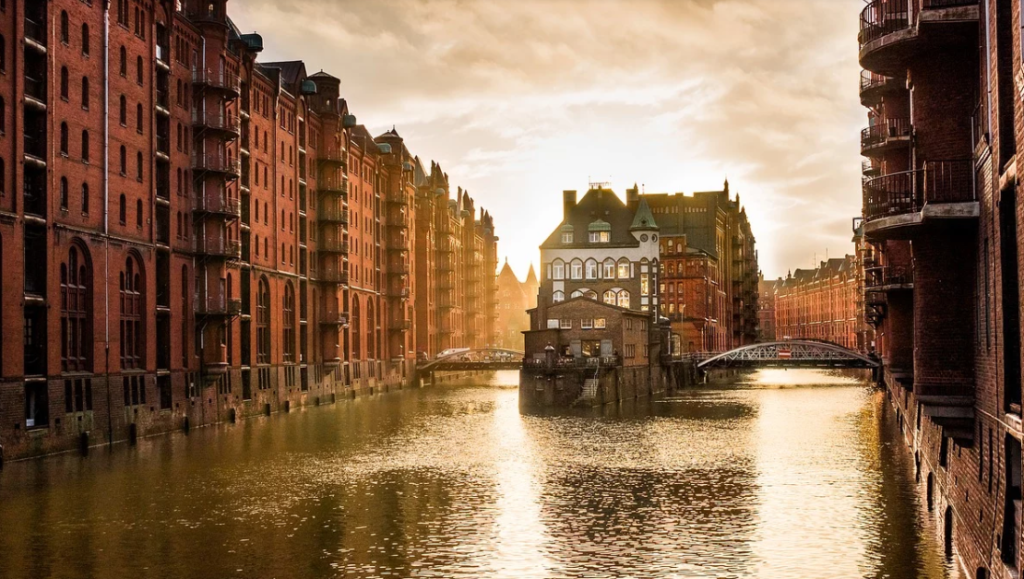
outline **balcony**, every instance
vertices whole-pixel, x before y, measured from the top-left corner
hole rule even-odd
[[[321,310],[321,313],[319,317],[319,322],[321,326],[339,327],[348,326],[348,321],[346,313],[337,312],[333,312],[325,310]]]
[[[193,240],[193,252],[198,255],[208,257],[220,258],[232,260],[240,259],[241,255],[241,242],[237,240],[226,240],[222,238],[210,238],[200,237]]]
[[[859,39],[861,64],[866,69],[878,72],[898,72],[909,58],[926,51],[940,43],[947,48],[951,40],[969,40],[969,35],[977,26],[979,12],[977,0],[871,0],[861,13]]]
[[[343,199],[347,199],[348,193],[348,180],[344,178],[330,177],[322,177],[317,182],[317,189],[321,194],[330,195],[340,195]]]
[[[44,23],[45,19],[45,13],[40,14],[40,18],[36,19],[30,18],[27,14],[24,20],[25,34],[25,43],[27,47],[42,53],[47,52],[47,29]]]
[[[860,93],[860,99],[863,106],[867,107],[871,107],[881,102],[882,97],[906,89],[905,83],[896,77],[887,76],[864,70],[861,74]]]
[[[346,272],[334,269],[325,269],[317,272],[317,280],[324,283],[347,285],[349,278],[348,273]]]
[[[387,272],[388,276],[407,276],[410,272],[410,266],[407,264],[397,264],[399,265],[389,266]]]
[[[331,223],[347,225],[349,222],[349,210],[341,208],[321,205],[318,210],[317,215],[318,221],[322,223]]]
[[[399,288],[389,288],[387,292],[387,297],[396,298],[400,298],[404,299],[409,297],[409,288],[405,287]]]
[[[238,116],[220,111],[193,111],[192,118],[192,124],[196,127],[204,130],[220,133],[231,139],[237,138],[241,132],[241,124]]]
[[[392,192],[387,194],[386,199],[387,203],[403,206],[408,205],[408,196],[403,192]]]
[[[918,225],[925,221],[972,219],[979,217],[979,209],[974,185],[973,162],[970,158],[957,160],[924,162],[924,169],[890,174],[867,180],[864,184],[864,205],[865,233],[881,238],[888,237],[897,238],[909,227]]]
[[[404,212],[399,214],[388,214],[386,217],[386,225],[393,228],[406,229],[408,228],[408,217]]]
[[[345,254],[349,253],[349,244],[344,241],[332,239],[319,239],[317,242],[317,250],[326,253],[332,253]]]
[[[871,160],[863,160],[862,163],[862,173],[864,177],[874,177],[880,175],[881,168],[879,163],[877,163]]]
[[[241,215],[241,204],[239,199],[217,196],[205,196],[201,194],[192,199],[192,209],[194,213],[219,215],[238,219]]]
[[[868,157],[880,157],[898,147],[909,147],[912,130],[912,126],[909,118],[887,118],[880,119],[873,125],[862,130],[861,139],[861,155]]]
[[[240,160],[227,156],[214,153],[204,155],[195,153],[192,157],[192,167],[194,171],[203,172],[220,173],[230,179],[236,179],[240,176],[241,168]]]
[[[392,320],[389,324],[389,329],[392,331],[399,331],[403,332],[411,330],[411,320],[406,319],[404,320]]]
[[[240,78],[236,75],[227,71],[219,71],[198,69],[193,71],[192,80],[194,85],[208,89],[212,89],[225,93],[226,96],[237,97],[240,95]]]
[[[867,269],[865,276],[865,287],[867,292],[883,292],[903,290],[911,290],[914,286],[913,268],[908,266],[884,266]]]
[[[194,303],[196,315],[200,317],[232,317],[240,315],[241,311],[241,298],[225,298],[222,296],[197,296]]]
[[[344,168],[347,167],[347,153],[343,150],[320,150],[317,155],[317,161],[322,165],[335,166]]]

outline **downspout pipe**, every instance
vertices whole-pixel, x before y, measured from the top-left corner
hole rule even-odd
[[[105,325],[104,344],[108,430],[108,444],[113,443],[110,383],[110,322],[109,267],[109,140],[109,95],[110,91],[109,64],[110,30],[110,0],[104,0],[103,66],[103,117],[104,121],[103,132],[103,227],[104,249],[104,321]]]

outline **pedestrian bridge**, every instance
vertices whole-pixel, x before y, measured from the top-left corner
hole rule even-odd
[[[792,368],[876,368],[881,365],[878,360],[830,342],[811,340],[788,340],[784,341],[760,343],[744,346],[722,353],[713,355],[699,362],[697,368],[705,371],[722,368],[754,368],[769,367]]]
[[[480,371],[503,370],[517,370],[521,368],[524,356],[524,352],[506,349],[492,348],[472,349],[457,352],[418,364],[418,370],[422,373],[441,371]]]

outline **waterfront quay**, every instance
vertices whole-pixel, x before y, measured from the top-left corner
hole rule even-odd
[[[95,450],[86,460],[72,453],[10,463],[0,473],[0,568],[5,579],[46,576],[75,577],[465,577],[576,578],[613,575],[643,578],[698,577],[763,577],[777,579],[889,577],[897,579],[957,577],[915,485],[912,455],[896,441],[900,427],[894,410],[864,376],[769,368],[666,398],[600,407],[520,413],[515,372],[500,373],[485,382],[405,390],[194,431],[140,440],[138,445]]]

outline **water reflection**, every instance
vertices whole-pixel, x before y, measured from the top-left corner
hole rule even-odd
[[[945,577],[949,573],[930,525],[925,523],[912,486],[912,465],[895,437],[881,396],[849,376],[790,371],[756,373],[715,389],[693,391],[677,398],[589,410],[520,416],[513,374],[500,375],[494,384],[408,391],[140,442],[139,447],[96,451],[86,460],[70,455],[8,465],[0,474],[0,577],[594,577]]]

